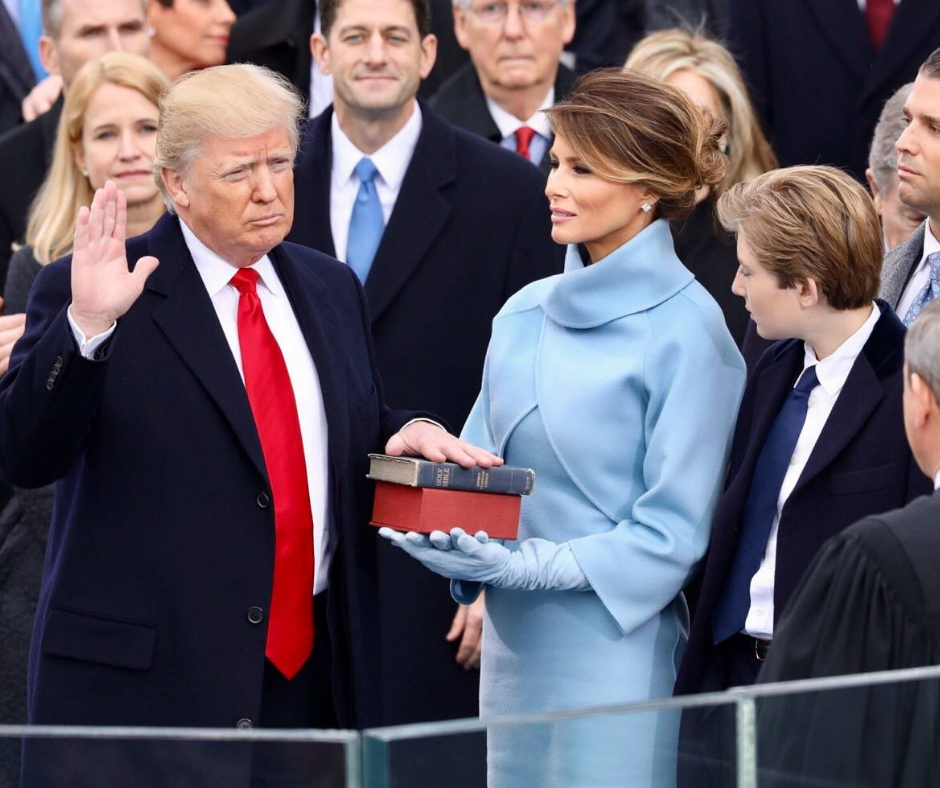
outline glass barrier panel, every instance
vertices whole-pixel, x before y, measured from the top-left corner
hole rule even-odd
[[[666,788],[677,786],[677,768],[696,776],[706,767],[706,754],[694,747],[682,748],[680,732],[690,711],[730,720],[730,758],[735,759],[736,709],[743,699],[725,694],[597,709],[488,720],[473,720],[370,730],[363,733],[364,779],[366,788]]]
[[[899,672],[842,677],[855,680],[821,686],[816,682],[792,682],[762,686],[755,697],[757,729],[757,783],[762,788],[864,788],[940,786],[940,674],[935,667],[929,677],[906,671],[907,679],[898,680]]]
[[[341,731],[252,731],[204,729],[157,729],[0,726],[0,788],[209,788],[358,788],[361,784],[361,758],[358,733]]]

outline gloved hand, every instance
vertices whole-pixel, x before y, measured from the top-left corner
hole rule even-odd
[[[489,541],[488,535],[482,531],[471,537],[461,528],[453,528],[449,535],[439,531],[433,532],[429,537],[411,532],[404,534],[383,527],[378,533],[417,559],[434,572],[448,578],[483,583],[500,588],[536,590],[583,590],[590,587],[568,545],[537,539],[524,540],[514,552],[499,543]]]

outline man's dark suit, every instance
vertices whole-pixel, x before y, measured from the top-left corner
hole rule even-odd
[[[930,481],[916,467],[905,437],[902,412],[904,326],[886,303],[879,301],[882,314],[854,365],[793,492],[789,495],[780,520],[774,581],[774,622],[778,621],[803,573],[826,539],[865,516],[902,506],[914,497],[930,490]],[[726,485],[715,510],[712,534],[686,652],[676,681],[677,695],[720,689],[702,684],[714,647],[712,640],[712,613],[728,577],[739,538],[742,518],[757,460],[772,425],[786,397],[803,368],[804,350],[801,340],[785,340],[764,355],[750,377],[735,430]]]
[[[484,92],[476,71],[472,63],[468,63],[443,83],[431,101],[431,106],[448,121],[461,128],[497,143],[501,142],[502,136],[488,109]],[[555,83],[555,100],[559,101],[569,94],[574,83],[575,75],[563,65],[559,65]],[[547,149],[538,165],[547,174],[549,167],[549,153]]]
[[[5,188],[0,189],[0,294],[5,280],[13,243],[24,241],[28,215],[31,204],[44,180],[52,158],[57,129],[63,103],[61,95],[56,103],[45,113],[32,121],[9,132],[0,138],[0,171]]]
[[[479,391],[491,320],[506,299],[529,281],[561,271],[564,247],[553,244],[543,176],[523,159],[449,125],[422,103],[423,128],[365,286],[371,314],[377,364],[385,384],[386,398],[393,408],[404,402],[443,416],[458,431]],[[443,640],[455,611],[445,580],[385,543],[379,551],[384,669],[394,680],[385,681],[385,714],[390,723],[475,715],[477,711],[476,671],[465,671],[454,662],[454,647]],[[307,126],[295,174],[296,212],[290,239],[329,254],[335,254],[330,221],[331,109]]]
[[[272,587],[274,520],[265,466],[246,391],[208,295],[184,241],[177,218],[167,215],[148,233],[128,242],[128,260],[152,254],[162,262],[95,362],[81,358],[65,317],[70,295],[70,260],[59,261],[40,272],[31,296],[25,333],[0,384],[0,472],[13,485],[32,488],[59,479],[30,661],[29,720],[33,723],[231,727],[259,719],[266,627],[248,608],[268,610]],[[365,478],[368,452],[376,450],[414,414],[388,411],[374,364],[365,299],[352,272],[324,255],[285,242],[270,253],[316,365],[328,426],[331,563],[327,622],[334,654],[334,702],[341,727],[378,724],[380,663],[375,634],[377,626],[374,532],[367,526],[371,489]]]
[[[881,276],[880,297],[887,301],[893,308],[897,309],[914,271],[920,263],[923,256],[927,224],[925,220],[906,241],[893,249],[885,255]]]
[[[22,123],[21,103],[34,85],[36,80],[27,54],[23,46],[19,33],[4,4],[0,2],[0,135]]]
[[[770,140],[782,166],[801,164],[830,164],[848,168],[863,182],[872,134],[883,105],[898,87],[913,79],[924,60],[940,43],[940,3],[905,0],[896,7],[889,31],[879,51],[875,53],[857,0],[729,0],[727,12],[728,30],[727,45],[740,64]]]

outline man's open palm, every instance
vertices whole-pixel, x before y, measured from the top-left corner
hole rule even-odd
[[[128,310],[141,293],[148,277],[158,265],[158,260],[151,256],[143,257],[138,260],[133,271],[129,270],[125,249],[127,214],[126,196],[109,180],[102,189],[97,189],[90,208],[81,207],[77,219],[74,237],[71,275],[72,293],[71,316],[87,338],[104,332]]]

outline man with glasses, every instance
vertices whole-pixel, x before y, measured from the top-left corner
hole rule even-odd
[[[552,135],[547,119],[542,111],[567,95],[574,81],[574,74],[560,63],[560,55],[575,33],[575,10],[573,0],[454,0],[455,31],[459,44],[469,52],[472,61],[444,83],[432,100],[432,106],[452,123],[515,151],[547,172]]]

